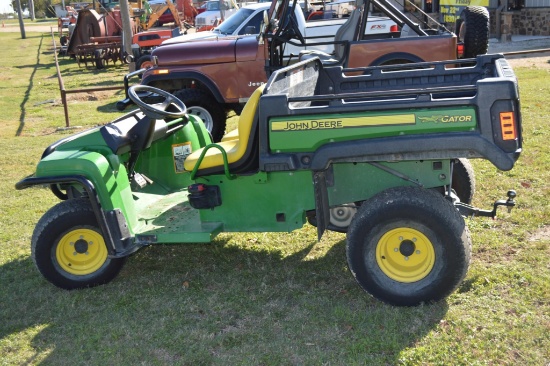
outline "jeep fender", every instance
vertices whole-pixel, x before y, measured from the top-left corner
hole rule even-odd
[[[413,54],[402,52],[395,52],[391,53],[381,56],[374,61],[368,66],[375,66],[388,65],[408,63],[416,63],[426,61]]]
[[[178,87],[178,84],[183,81],[191,81],[195,80],[202,84],[198,87],[202,90],[208,91],[215,99],[219,104],[226,104],[226,102],[218,87],[210,78],[203,74],[191,71],[185,71],[181,72],[172,72],[168,74],[154,75],[151,74],[144,76],[141,84],[150,86],[159,87],[158,84],[167,83],[174,86],[170,88],[160,87],[160,89],[168,90],[173,93],[176,90],[182,89],[182,87]]]

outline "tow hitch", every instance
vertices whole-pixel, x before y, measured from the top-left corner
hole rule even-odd
[[[510,190],[507,192],[508,200],[499,200],[495,201],[494,205],[492,210],[483,210],[461,202],[454,203],[455,206],[462,215],[472,217],[478,216],[485,217],[490,217],[494,219],[496,217],[496,213],[498,206],[507,206],[509,213],[516,204],[514,199],[516,196],[516,190]]]

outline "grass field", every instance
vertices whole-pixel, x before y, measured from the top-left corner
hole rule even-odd
[[[365,365],[549,365],[550,357],[550,190],[549,71],[535,68],[516,68],[521,90],[525,150],[513,171],[501,172],[485,161],[473,161],[477,176],[477,194],[474,204],[487,208],[510,188],[518,192],[518,205],[510,214],[501,209],[498,220],[467,220],[474,246],[469,274],[458,290],[443,302],[411,308],[398,308],[382,304],[360,290],[346,267],[344,234],[330,233],[317,243],[315,228],[308,226],[289,234],[223,234],[210,245],[160,246],[148,247],[129,258],[121,274],[110,284],[92,289],[68,292],[56,288],[43,279],[30,260],[30,240],[35,223],[57,200],[48,189],[14,190],[14,183],[32,172],[45,146],[75,131],[57,130],[65,125],[49,34],[29,33],[24,41],[15,33],[0,33],[0,43],[11,47],[0,55],[0,315],[0,365]],[[107,122],[119,115],[113,105],[122,95],[113,91],[72,95],[69,106],[71,125],[87,127]],[[69,58],[60,60],[66,88],[120,84],[126,69],[119,65],[100,71],[79,66]]]

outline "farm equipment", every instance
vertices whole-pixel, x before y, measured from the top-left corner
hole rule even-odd
[[[83,9],[78,11],[78,15],[76,23],[68,42],[67,50],[67,54],[76,58],[79,65],[83,64],[86,66],[90,63],[95,65],[97,69],[101,69],[105,67],[106,63],[111,62],[116,63],[117,61],[124,62],[125,56],[122,47],[122,23],[120,11],[116,10],[105,11],[100,14],[96,10],[90,9]]]
[[[46,185],[63,201],[51,208],[36,225],[32,239],[32,256],[40,273],[53,284],[66,290],[105,284],[116,277],[128,256],[143,247],[163,243],[208,243],[220,232],[288,232],[301,228],[308,220],[317,226],[318,238],[338,224],[347,231],[347,261],[352,275],[365,290],[386,303],[405,306],[440,300],[454,291],[466,275],[471,256],[471,239],[463,216],[495,217],[498,206],[513,208],[515,192],[509,190],[507,199],[496,201],[492,210],[482,210],[459,201],[452,190],[452,172],[458,158],[485,158],[501,170],[511,170],[522,151],[521,122],[516,76],[502,55],[483,55],[473,59],[419,63],[404,70],[395,65],[347,69],[340,66],[324,66],[315,58],[274,71],[266,84],[256,88],[240,115],[238,129],[225,135],[221,142],[213,143],[201,120],[187,113],[182,101],[165,91],[142,84],[129,88],[129,95],[139,108],[109,123],[58,141],[45,150],[34,175],[17,182],[16,189]],[[139,98],[141,92],[155,92],[163,102],[150,105]]]
[[[61,47],[66,48],[68,43],[69,37],[69,27],[74,24],[76,24],[77,16],[77,10],[72,6],[66,6],[66,16],[58,18],[58,33],[60,37],[60,41]]]
[[[155,26],[161,16],[162,16],[168,11],[173,14],[172,20],[178,27],[182,26],[178,11],[175,6],[171,0],[166,0],[159,4],[149,4],[146,0],[144,3],[144,12],[140,18],[140,30],[148,30]]]
[[[101,8],[97,10],[91,9],[85,9],[78,11],[78,16],[67,46],[67,53],[76,58],[79,66],[83,63],[86,67],[89,63],[95,64],[97,69],[103,69],[108,62],[127,62],[127,56],[123,50],[122,39],[122,22],[120,9],[111,9]],[[162,42],[162,40],[172,37],[175,31],[169,29],[151,30],[161,15],[167,11],[172,12],[177,29],[175,34],[180,35],[179,30],[182,25],[178,12],[171,0],[165,2],[157,5],[146,5],[144,9],[137,8],[131,11],[132,32],[134,35],[132,48],[134,57],[137,61],[142,55],[149,54],[151,49]],[[150,30],[145,35],[141,33]]]
[[[136,63],[136,69],[152,67],[153,63],[151,57],[151,52],[163,42],[168,39],[179,36],[183,34],[187,34],[187,30],[193,27],[197,11],[193,5],[191,0],[177,0],[178,9],[173,9],[175,8],[169,0],[163,8],[154,8],[154,15],[150,17],[147,24],[142,24],[142,31],[138,32],[133,35],[131,48],[133,57]],[[175,28],[159,28],[161,27],[152,28],[155,22],[161,25],[171,21],[175,23]],[[182,9],[181,18],[178,14],[180,7]],[[167,18],[167,14],[172,16]]]

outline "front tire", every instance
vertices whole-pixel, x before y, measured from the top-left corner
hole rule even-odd
[[[213,142],[220,142],[225,132],[226,124],[226,114],[224,110],[216,100],[207,93],[201,90],[195,89],[181,89],[173,94],[182,101],[186,105],[188,114],[194,115],[200,118],[204,123],[206,128],[212,135]]]
[[[346,251],[349,268],[355,278],[362,288],[381,301],[397,306],[413,306],[425,302],[437,301],[451,294],[464,279],[469,265],[471,248],[469,232],[463,219],[453,205],[437,192],[415,187],[397,187],[381,192],[361,205],[348,230]]]
[[[49,210],[39,221],[33,233],[31,249],[31,256],[40,273],[50,282],[58,287],[69,290],[95,286],[107,283],[114,279],[121,270],[124,263],[124,258],[113,259],[108,257],[108,250],[96,220],[95,216],[88,199],[75,199],[61,202]]]

